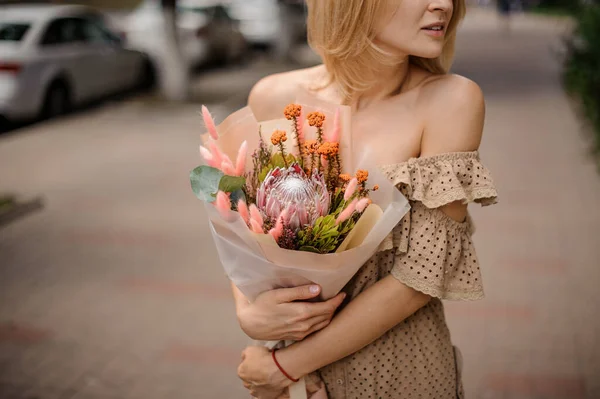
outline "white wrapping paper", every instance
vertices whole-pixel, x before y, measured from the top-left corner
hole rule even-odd
[[[231,212],[228,220],[224,220],[212,204],[205,203],[210,222],[210,226],[221,262],[229,278],[251,302],[261,293],[274,288],[288,288],[313,283],[319,284],[322,288],[321,299],[329,299],[336,295],[368,259],[376,252],[379,245],[404,216],[409,209],[408,201],[374,166],[369,168],[360,164],[360,168],[369,170],[369,184],[379,184],[380,190],[371,193],[371,199],[383,209],[383,215],[359,246],[340,253],[321,254],[283,249],[273,245],[262,245],[248,228],[237,212]]]

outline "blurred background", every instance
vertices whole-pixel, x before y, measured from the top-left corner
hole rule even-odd
[[[238,327],[227,279],[216,256],[201,204],[190,191],[188,173],[199,163],[200,105],[205,103],[218,121],[245,105],[252,84],[268,74],[319,64],[319,58],[307,47],[303,2],[268,0],[92,0],[88,1],[0,2],[0,214],[0,399],[143,398],[246,398],[236,374],[240,353],[248,341]],[[475,303],[445,303],[454,342],[461,348],[465,359],[464,380],[468,398],[600,398],[600,295],[596,286],[600,280],[600,180],[598,162],[600,143],[600,2],[588,0],[472,0],[460,31],[454,72],[472,78],[483,88],[487,103],[486,129],[480,153],[494,174],[501,195],[499,206],[471,210],[477,226],[475,239],[485,281],[486,299]]]

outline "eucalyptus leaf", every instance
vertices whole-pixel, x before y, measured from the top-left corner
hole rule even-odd
[[[220,180],[218,188],[224,192],[231,193],[242,188],[246,183],[245,177],[241,176],[234,176],[224,175]]]
[[[237,205],[240,199],[244,200],[244,202],[248,202],[246,201],[246,197],[243,190],[241,189],[237,189],[231,193],[230,199],[233,205],[234,203],[237,208]]]
[[[190,180],[192,189],[195,195],[200,199],[204,201],[211,202],[215,201],[219,187],[219,183],[224,174],[219,170],[210,166],[202,165],[190,172]]]

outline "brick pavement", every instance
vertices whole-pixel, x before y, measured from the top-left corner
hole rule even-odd
[[[0,138],[0,190],[12,190],[26,197],[43,195],[46,208],[0,230],[0,399],[246,398],[234,374],[239,354],[247,340],[238,328],[225,277],[217,262],[201,207],[190,191],[186,172],[197,164],[198,105],[166,106],[134,100],[110,104],[61,120],[40,124]],[[498,34],[493,15],[477,11],[467,21],[460,38],[456,71],[475,79],[485,90],[488,108],[482,155],[494,173],[502,196],[500,205],[483,210],[472,207],[478,230],[475,238],[483,268],[487,299],[474,303],[447,303],[447,313],[453,336],[465,356],[465,382],[469,398],[600,398],[600,322],[597,316],[600,213],[595,206],[600,193],[600,179],[586,154],[585,140],[558,83],[558,65],[553,51],[566,24],[537,18],[517,18],[510,37]],[[220,101],[211,108],[219,118],[243,104],[245,93],[257,78],[277,67],[260,65],[232,72],[211,71],[194,83],[203,102]],[[216,97],[226,91],[225,102]]]

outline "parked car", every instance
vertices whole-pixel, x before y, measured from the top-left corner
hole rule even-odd
[[[306,42],[305,8],[303,0],[231,0],[226,4],[232,16],[240,22],[240,30],[245,36],[247,41],[255,47],[270,50],[279,58],[289,58],[298,44]]]
[[[72,108],[95,99],[131,88],[139,84],[146,83],[151,79],[151,67],[143,53],[123,49],[121,39],[106,26],[104,15],[89,7],[62,5],[23,5],[19,6],[4,6],[0,8],[0,117],[12,121],[39,117],[50,117],[63,114]]]
[[[282,13],[279,5],[276,0],[231,0],[227,5],[229,11],[232,17],[240,22],[240,30],[248,42],[257,47],[271,48],[276,44],[281,34],[283,26]]]
[[[244,55],[247,49],[247,42],[238,29],[238,22],[230,16],[222,1],[216,0],[178,0],[177,5],[177,37],[184,60],[190,69],[207,63],[218,61],[223,62],[230,62],[240,58]],[[123,28],[127,38],[127,46],[145,53],[159,62],[164,50],[164,21],[161,6],[159,0],[145,0],[139,7],[126,18]]]

